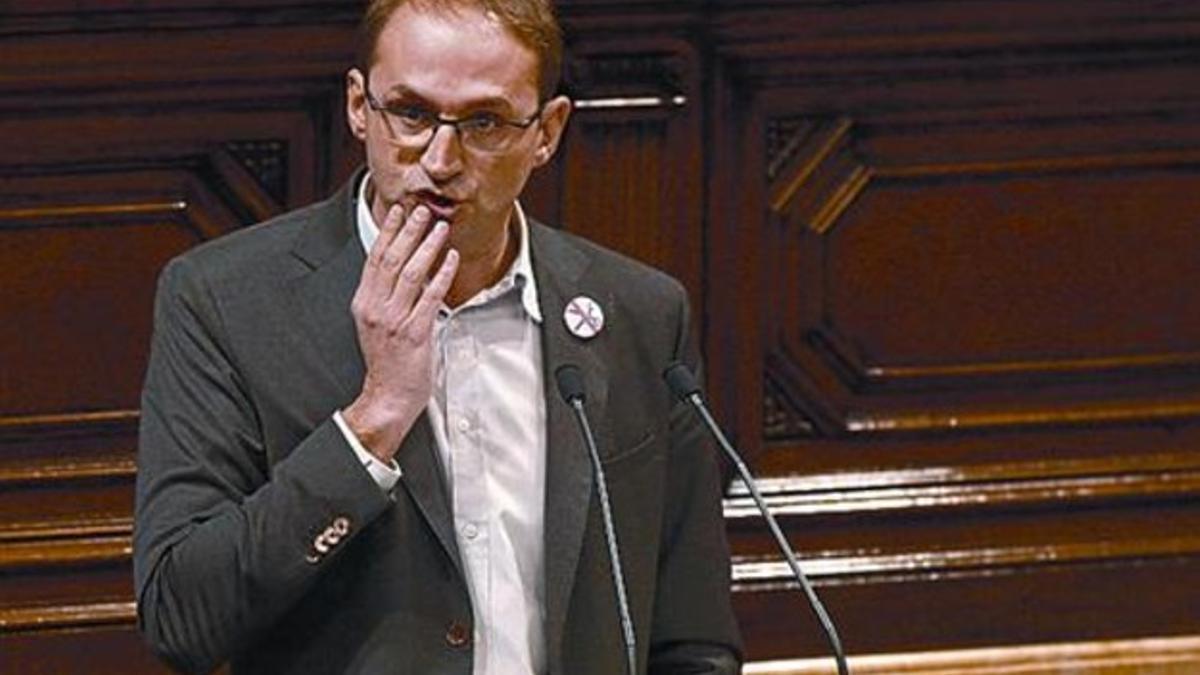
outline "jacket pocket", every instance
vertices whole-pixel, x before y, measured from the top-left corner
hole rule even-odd
[[[608,457],[602,457],[602,466],[609,479],[634,473],[648,463],[661,455],[657,442],[657,436],[652,431],[648,431],[640,440]]]

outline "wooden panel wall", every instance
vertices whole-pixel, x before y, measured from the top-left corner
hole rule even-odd
[[[710,354],[723,408],[750,449],[795,542],[813,558],[811,566],[851,651],[860,653],[1195,633],[1200,595],[1198,395],[1200,243],[1200,101],[1185,83],[1200,80],[1200,15],[1195,4],[986,2],[730,3],[709,26],[715,129],[708,261]],[[754,655],[820,654],[824,647],[786,586],[784,571],[741,498],[728,509],[737,544],[739,600]]]
[[[166,259],[202,241],[311,200],[327,192],[347,153],[339,119],[341,75],[355,10],[329,6],[321,12],[273,8],[271,2],[226,12],[191,9],[204,3],[92,3],[8,2],[0,20],[0,285],[4,295],[0,351],[0,668],[5,673],[162,672],[134,632],[130,542],[138,397],[148,343],[155,278]]]
[[[1021,652],[1024,644],[1128,641],[1119,658],[1181,642],[1127,640],[1200,634],[1200,314],[1200,14],[1194,2],[987,0],[571,1],[561,2],[572,54],[570,93],[580,102],[562,156],[530,186],[527,203],[534,214],[656,264],[684,279],[698,308],[715,407],[743,447],[855,655],[1006,646],[1014,661],[1074,650]],[[155,275],[166,259],[196,243],[328,194],[360,160],[343,124],[341,90],[360,2],[324,1],[53,0],[0,4],[0,672],[160,672],[134,635],[129,556],[137,411]],[[743,493],[735,486],[727,504],[739,611],[752,660],[821,656],[825,645]],[[1122,667],[1097,646],[1096,667]]]

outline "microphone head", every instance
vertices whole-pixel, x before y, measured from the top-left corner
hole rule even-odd
[[[555,378],[560,395],[566,403],[571,404],[576,401],[585,402],[585,387],[582,372],[579,367],[572,364],[563,364],[556,369]]]
[[[694,394],[699,394],[701,390],[694,376],[687,366],[681,362],[673,362],[663,372],[663,378],[674,395],[685,400]]]

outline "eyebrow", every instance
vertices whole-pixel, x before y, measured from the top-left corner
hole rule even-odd
[[[439,108],[433,101],[413,90],[401,84],[397,84],[383,92],[384,99],[382,103],[387,103],[389,99],[416,103],[429,108]],[[515,111],[514,106],[507,100],[501,97],[486,97],[469,101],[457,108],[464,110],[502,110],[510,113]]]

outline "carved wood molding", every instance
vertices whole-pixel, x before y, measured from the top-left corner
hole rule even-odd
[[[6,607],[0,606],[0,634],[36,631],[56,631],[68,629],[93,629],[103,626],[133,626],[137,620],[136,603],[132,601],[110,600],[84,603]]]
[[[91,494],[114,495],[131,489],[136,475],[136,463],[131,453],[105,457],[48,457],[23,460],[7,459],[0,465],[0,505],[6,513],[6,519],[0,523],[0,569],[19,568],[41,571],[66,565],[93,565],[105,563],[128,563],[133,526],[132,517],[125,503],[96,502]],[[49,510],[30,508],[37,500],[65,493],[72,495],[72,502]]]
[[[1200,636],[1189,636],[1048,644],[1025,644],[1001,647],[937,651],[851,655],[847,663],[857,675],[977,675],[981,673],[1006,673],[1010,675],[1057,675],[1068,672],[1078,675],[1176,675],[1186,672],[1200,672]],[[832,672],[829,658],[802,659],[751,662],[744,665],[745,675],[821,675]]]
[[[580,54],[571,59],[569,78],[571,87],[580,93],[588,95],[637,92],[644,93],[669,94],[682,93],[687,89],[686,79],[688,67],[685,57],[681,54],[660,50],[647,50],[630,52],[616,52],[594,51]]]
[[[0,11],[0,35],[10,34],[22,36],[63,33],[80,34],[129,30],[163,30],[231,28],[240,26],[287,25],[302,23],[343,23],[349,25],[356,23],[361,13],[361,7],[355,3],[336,0],[308,2],[301,6],[292,3],[239,1],[215,9],[212,3],[199,0],[159,0],[152,4],[98,0],[71,2],[68,9],[61,3],[15,2]]]
[[[213,161],[231,186],[237,191],[242,202],[252,206],[255,216],[261,220],[283,212],[282,205],[289,203],[288,196],[289,169],[288,158],[288,142],[282,139],[228,141],[224,146],[224,150],[235,159],[240,166],[253,177],[255,184],[270,199],[266,199],[255,190],[243,185],[244,181],[232,175],[233,171],[222,166],[225,159],[224,153],[214,153]]]
[[[1200,468],[1190,470],[1147,474],[1124,474],[1047,478],[1029,478],[1005,482],[988,482],[964,484],[945,483],[813,492],[798,490],[791,479],[770,479],[759,482],[777,491],[765,499],[773,513],[780,518],[835,514],[862,515],[898,511],[913,515],[941,510],[1005,509],[1039,507],[1078,508],[1113,502],[1200,498]],[[750,498],[732,497],[725,501],[725,518],[732,522],[758,519],[758,512]]]
[[[6,633],[71,629],[90,629],[107,625],[132,625],[134,604],[113,594],[126,595],[120,577],[128,578],[132,552],[131,540],[133,525],[127,494],[131,491],[137,468],[132,453],[96,454],[64,452],[60,454],[0,457],[0,509],[6,516],[0,527],[0,597],[13,592],[17,597],[0,598],[0,637]],[[64,427],[52,427],[64,444],[75,438],[88,438],[89,425],[67,422]],[[92,583],[95,590],[79,591]],[[69,596],[65,588],[75,589]]]
[[[758,89],[824,85],[833,82],[923,81],[959,77],[966,71],[981,79],[1010,75],[1016,77],[1063,73],[1087,73],[1106,68],[1135,67],[1141,70],[1195,59],[1198,33],[1197,8],[1185,3],[1160,6],[1148,14],[1134,2],[1091,3],[1086,7],[1053,6],[1028,0],[992,0],[967,8],[950,0],[924,2],[917,6],[873,2],[833,6],[823,3],[769,2],[744,3],[721,0],[715,10],[711,37],[721,58],[735,65],[743,81]],[[1154,105],[1170,103],[1164,97],[1139,102]],[[949,115],[973,115],[975,111],[945,110]]]
[[[0,462],[0,485],[8,486],[25,485],[54,485],[75,481],[89,481],[119,478],[132,479],[136,472],[136,466],[132,454],[100,458],[49,457],[21,462]],[[0,523],[0,533],[6,527],[12,523]],[[79,433],[78,428],[70,430],[74,433]]]
[[[829,280],[808,278],[808,287],[800,282],[796,268],[779,261],[778,299],[788,320],[802,325],[782,325],[765,351],[767,439],[798,437],[820,430],[830,433],[925,431],[1044,426],[1070,426],[1148,421],[1188,421],[1200,418],[1200,400],[1183,394],[1172,398],[1125,396],[1124,384],[1133,379],[1151,383],[1164,372],[1177,379],[1200,373],[1200,352],[1117,354],[1095,357],[908,365],[873,361],[864,357],[823,308]],[[765,126],[769,214],[780,230],[781,244],[771,255],[804,246],[817,251],[805,259],[823,265],[827,241],[851,205],[879,181],[898,186],[907,181],[934,179],[971,180],[994,177],[1141,170],[1183,170],[1200,165],[1200,149],[1190,149],[1052,157],[1037,157],[979,162],[868,166],[855,153],[854,122],[847,118],[784,116],[769,120]],[[911,411],[892,405],[887,411],[872,409],[869,396],[878,392],[984,390],[1008,383],[1073,385],[1085,382],[1114,390],[1109,399],[1072,402],[1067,397],[1048,406],[975,404],[942,408],[925,406]],[[798,292],[810,296],[806,310],[786,306],[796,301]],[[816,235],[805,239],[800,230]]]
[[[765,436],[769,438],[793,438],[813,435],[816,431],[817,427],[810,417],[800,412],[802,403],[790,398],[769,373],[764,381],[763,404],[763,420]]]
[[[0,168],[0,175],[24,181],[36,189],[39,181],[52,179],[68,183],[74,191],[59,203],[49,202],[46,195],[40,195],[37,202],[21,203],[20,198],[8,198],[13,205],[0,210],[0,231],[7,228],[30,228],[66,225],[89,226],[137,222],[186,224],[204,239],[214,238],[235,228],[278,213],[281,207],[243,164],[226,151],[220,150],[206,154],[164,157],[137,161],[103,161],[64,164],[56,163]],[[120,174],[129,177],[121,189],[115,189],[111,181]]]
[[[18,570],[32,570],[44,571],[51,568],[129,562],[132,551],[129,536],[105,536],[80,538],[71,537],[58,540],[4,542],[0,547],[0,572],[9,573]]]
[[[0,63],[0,89],[8,99],[0,103],[0,108],[37,109],[35,103],[52,101],[57,105],[94,105],[98,100],[110,108],[160,104],[182,99],[191,102],[190,114],[235,95],[250,105],[274,98],[279,92],[298,89],[311,94],[341,82],[340,77],[352,63],[352,25],[301,24],[237,28],[229,31],[182,30],[137,32],[140,49],[129,50],[130,35],[119,32],[97,32],[83,41],[70,34],[6,36],[6,60]],[[47,69],[56,69],[53,89],[44,89]],[[156,53],[156,59],[137,58],[144,53]],[[28,94],[42,83],[38,97]],[[304,59],[294,58],[303,49]],[[198,60],[197,52],[207,56]]]
[[[1200,372],[1200,352],[1185,352],[1117,355],[1104,357],[1068,357],[1038,360],[1013,360],[993,362],[970,362],[917,365],[868,363],[854,349],[847,338],[830,326],[815,328],[808,336],[815,352],[823,355],[832,369],[842,374],[846,385],[862,391],[896,390],[954,390],[1008,381],[1048,383],[1066,381],[1147,378],[1161,374],[1176,375]]]
[[[0,545],[15,542],[45,542],[95,540],[121,537],[127,540],[132,536],[133,520],[130,515],[110,515],[106,516],[78,516],[57,520],[45,520],[29,522],[6,521],[0,525]]]
[[[764,413],[769,413],[770,417],[764,416],[765,437],[774,440],[820,435],[834,435],[845,431],[844,414],[837,408],[805,369],[797,365],[796,360],[774,350],[769,350],[764,355],[763,383],[764,387]]]
[[[616,113],[657,116],[679,110],[689,103],[690,81],[690,67],[686,54],[658,49],[649,49],[643,51],[621,52],[591,52],[574,55],[570,60],[565,85],[577,111],[583,114],[585,122],[593,123],[597,113]]]
[[[887,578],[890,582],[980,578],[1037,567],[1075,565],[1161,558],[1200,557],[1200,536],[1181,536],[1177,538],[1114,542],[1059,543],[1040,545],[931,550],[927,548],[909,552],[822,551],[820,557],[799,560],[806,575],[822,586],[865,583],[870,578]],[[749,593],[798,587],[787,562],[776,556],[734,556],[732,567],[734,593]]]
[[[56,438],[135,433],[140,413],[136,410],[110,410],[104,411],[71,412],[31,415],[14,415],[0,416],[0,442],[12,442],[34,438],[52,437]]]
[[[91,218],[104,218],[128,216],[158,216],[175,214],[186,210],[187,204],[181,201],[161,202],[84,204],[33,206],[10,208],[0,208],[0,228],[13,228],[34,226],[33,221],[45,223],[56,223],[74,219]]]
[[[1106,503],[1140,500],[1200,499],[1200,459],[1193,453],[1180,452],[964,465],[871,471],[861,471],[760,478],[756,483],[773,512],[783,517],[802,517],[834,514],[863,515],[900,512],[912,517],[945,509],[1010,509],[1054,505],[1073,508],[1093,507]],[[743,485],[733,484],[724,503],[725,516],[732,524],[755,521],[759,515]]]
[[[1142,561],[1200,560],[1200,537],[1192,534],[1195,520],[1186,505],[1200,500],[1200,458],[1184,450],[1146,454],[1110,455],[973,464],[937,465],[889,470],[802,474],[762,478],[757,482],[770,508],[801,551],[832,533],[860,527],[866,533],[903,523],[895,536],[881,541],[872,536],[841,538],[841,543],[812,548],[812,557],[801,561],[805,571],[821,585],[834,586],[880,582],[905,584],[970,579],[984,581],[997,575],[1079,566],[1138,564]],[[724,512],[735,546],[733,576],[737,592],[755,593],[791,587],[791,571],[761,531],[760,517],[744,486],[735,483],[724,502]],[[1026,528],[1046,513],[1054,513],[1057,526],[1044,535]],[[984,540],[970,535],[981,527],[992,533]]]
[[[844,432],[862,434],[919,432],[950,432],[954,431],[1080,427],[1090,427],[1119,424],[1188,424],[1200,419],[1200,396],[1190,396],[1168,401],[1156,400],[1047,405],[1035,408],[1023,407],[1006,409],[1001,407],[935,411],[915,410],[880,413],[852,412],[845,419]]]
[[[872,169],[861,162],[853,151],[853,121],[843,117],[834,119],[809,118],[802,123],[793,117],[769,122],[766,129],[768,156],[767,176],[770,180],[769,207],[776,217],[801,222],[815,233],[825,234],[834,226],[843,212],[865,188],[872,175]]]

